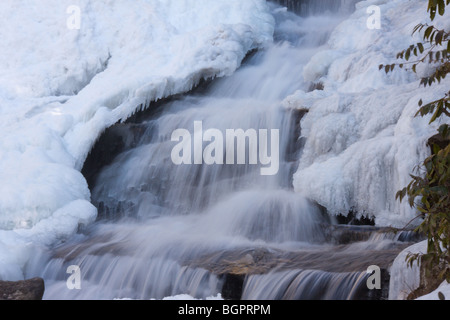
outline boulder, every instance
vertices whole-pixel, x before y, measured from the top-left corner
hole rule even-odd
[[[0,300],[42,300],[45,288],[44,281],[42,278],[33,278],[28,280],[18,281],[0,281]]]

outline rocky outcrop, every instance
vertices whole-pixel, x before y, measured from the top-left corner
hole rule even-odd
[[[0,300],[42,300],[45,288],[44,281],[42,278],[33,278],[28,280],[18,281],[0,281]]]

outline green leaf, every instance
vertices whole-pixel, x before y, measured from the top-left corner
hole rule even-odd
[[[417,45],[420,53],[423,53],[424,52],[424,48],[422,43],[418,43]]]
[[[407,49],[405,53],[405,60],[408,61],[410,57],[411,50],[409,49]]]
[[[443,16],[445,13],[445,5],[444,0],[438,0],[438,10],[440,15]]]
[[[431,119],[429,123],[431,124],[433,122],[442,114],[442,110],[443,102],[442,100],[438,102],[436,110]]]
[[[436,15],[436,7],[432,7],[430,10],[430,19],[433,21]],[[433,1],[435,0],[431,0]]]
[[[421,24],[416,25],[414,29],[413,28],[413,32],[412,35],[417,32],[419,31],[420,32],[425,25],[420,23]]]
[[[436,154],[441,150],[439,146],[437,144],[433,144],[432,150],[433,148],[433,153]]]
[[[425,30],[424,35],[424,39],[428,39],[430,37],[431,33],[433,30],[433,26],[430,26]]]
[[[449,126],[450,125],[444,124],[440,126],[438,130],[439,134],[445,139],[449,137],[450,129],[449,131]]]
[[[439,30],[441,31],[437,32],[435,39],[436,44],[437,44],[441,45],[442,43],[443,38],[444,34],[444,30]]]

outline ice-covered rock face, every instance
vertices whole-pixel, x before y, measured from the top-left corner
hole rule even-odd
[[[396,192],[408,184],[413,170],[428,154],[427,141],[435,132],[436,126],[428,126],[429,118],[414,118],[419,100],[432,101],[443,96],[449,85],[449,78],[437,85],[424,89],[419,86],[418,76],[411,72],[397,69],[387,75],[378,69],[379,64],[394,63],[397,52],[421,40],[420,35],[410,36],[415,24],[428,21],[426,4],[418,1],[397,0],[393,1],[362,1],[357,3],[355,13],[335,29],[325,49],[314,56],[304,70],[304,79],[324,84],[324,90],[307,93],[300,91],[285,100],[287,106],[309,108],[309,112],[300,123],[306,143],[298,170],[294,177],[295,190],[317,201],[334,214],[346,214],[352,209],[362,214],[374,216],[376,224],[402,227],[416,215],[406,202],[402,203],[394,199]],[[369,29],[366,23],[374,11],[368,9],[374,4],[380,9],[381,29]],[[433,22],[439,26],[449,25],[443,18]]]
[[[264,0],[247,1],[233,0],[183,0],[177,1],[149,0],[99,1],[84,0],[76,1],[62,0],[36,1],[6,0],[0,2],[0,17],[2,21],[0,59],[0,179],[3,183],[0,188],[0,278],[21,278],[20,266],[25,260],[28,242],[49,244],[75,232],[79,224],[86,224],[95,219],[96,210],[90,203],[90,194],[86,181],[79,171],[88,152],[102,130],[133,113],[140,104],[189,90],[202,78],[228,75],[235,71],[248,51],[272,40],[274,22]]]

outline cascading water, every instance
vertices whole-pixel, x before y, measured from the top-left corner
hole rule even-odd
[[[325,299],[344,300],[350,300],[359,298],[361,293],[361,288],[365,285],[367,278],[365,274],[356,272],[335,274],[316,270],[292,270],[291,271],[277,272],[273,273],[270,277],[258,275],[254,275],[250,276],[246,283],[242,298],[246,300],[302,300],[306,299],[315,300]]]
[[[298,123],[298,114],[281,107],[281,101],[296,90],[309,88],[311,84],[302,80],[302,69],[314,53],[325,44],[329,34],[342,18],[339,13],[301,17],[273,5],[277,26],[274,44],[252,55],[241,69],[229,78],[215,80],[205,90],[168,102],[149,118],[137,124],[129,124],[128,147],[97,175],[92,190],[92,200],[99,210],[99,221],[59,247],[39,253],[29,265],[28,274],[42,276],[46,281],[45,299],[111,299],[115,298],[156,299],[178,294],[189,294],[200,299],[221,293],[227,273],[244,274],[254,267],[254,274],[246,277],[242,298],[293,299],[323,298],[338,299],[354,298],[365,277],[360,273],[339,273],[303,270],[304,265],[270,273],[257,266],[257,262],[284,261],[287,253],[331,252],[337,249],[327,240],[326,227],[330,223],[318,206],[289,189],[291,178],[300,150],[291,147]],[[172,132],[179,129],[188,130],[194,141],[200,124],[203,132],[214,129],[225,134],[226,130],[267,130],[269,139],[271,130],[279,130],[279,169],[277,175],[262,175],[260,170],[268,164],[249,164],[248,154],[244,164],[174,164],[170,155],[178,142],[171,141]],[[79,266],[82,274],[82,290],[66,290],[67,268],[70,264]],[[275,141],[271,140],[266,155],[275,155]],[[347,257],[351,249],[338,247],[342,257]],[[318,11],[318,4],[310,4],[311,13]],[[203,152],[209,143],[199,143]],[[235,262],[224,267],[231,259]]]

